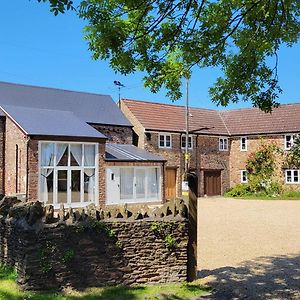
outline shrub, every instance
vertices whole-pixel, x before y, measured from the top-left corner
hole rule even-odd
[[[251,187],[247,184],[237,184],[237,185],[230,189],[225,193],[225,196],[232,197],[241,197],[252,194],[251,193],[250,188]]]

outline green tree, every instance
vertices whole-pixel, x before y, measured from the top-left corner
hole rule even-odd
[[[282,44],[291,46],[298,41],[300,29],[300,1],[296,0],[82,0],[76,10],[79,16],[89,22],[85,29],[87,40],[94,59],[102,59],[109,60],[111,68],[123,74],[128,74],[137,71],[145,71],[144,84],[156,93],[162,86],[167,88],[169,96],[173,101],[181,97],[180,87],[182,77],[189,77],[194,66],[203,67],[221,67],[223,74],[210,89],[210,97],[215,103],[226,106],[230,102],[237,102],[241,100],[251,100],[253,105],[267,112],[271,111],[273,107],[278,105],[277,101],[278,95],[281,91],[278,81],[277,69],[278,65],[278,50]],[[73,7],[72,1],[64,0],[49,0],[54,13],[62,12]]]

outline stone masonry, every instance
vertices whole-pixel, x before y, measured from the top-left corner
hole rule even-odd
[[[125,206],[116,206],[106,210],[98,210],[92,205],[82,210],[71,210],[65,211],[62,206],[57,216],[54,215],[54,210],[52,206],[45,207],[39,202],[22,203],[15,198],[4,198],[0,203],[0,262],[16,267],[20,288],[30,290],[60,289],[69,286],[76,288],[122,284],[128,285],[142,283],[150,283],[182,282],[187,280],[187,254],[188,234],[187,209],[181,200],[166,204],[161,208],[151,209],[145,206],[136,206],[132,208]]]

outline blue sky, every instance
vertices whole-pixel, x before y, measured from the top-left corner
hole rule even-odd
[[[171,102],[165,95],[165,90],[155,94],[144,88],[142,80],[143,74],[137,73],[133,75],[121,76],[110,69],[107,62],[92,60],[87,44],[83,38],[83,32],[84,22],[78,19],[75,13],[70,12],[56,17],[49,12],[49,5],[39,3],[35,0],[2,0],[0,15],[0,81],[4,81],[74,90],[92,92],[111,95],[115,101],[118,97],[118,92],[112,81],[119,80],[127,87],[122,89],[121,97],[167,103]],[[281,103],[300,102],[300,70],[299,65],[300,55],[300,43],[291,48],[282,48],[279,57],[279,80],[284,91],[279,100]],[[212,85],[218,74],[218,70],[211,69],[199,70],[195,69],[189,84],[190,106],[212,108],[218,108],[209,100],[208,87]],[[250,107],[251,103],[231,104],[228,108]],[[178,100],[177,104],[184,104],[184,100]]]

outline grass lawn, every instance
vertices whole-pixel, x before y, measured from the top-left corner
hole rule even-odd
[[[209,291],[209,288],[201,286],[196,282],[184,284],[174,284],[150,286],[145,286],[123,287],[123,286],[99,288],[88,289],[84,291],[79,291],[68,289],[62,292],[24,292],[19,290],[15,281],[16,279],[16,274],[14,271],[0,265],[0,299],[3,300],[77,300],[123,300],[150,300],[154,299],[167,300],[175,300],[192,299]]]

